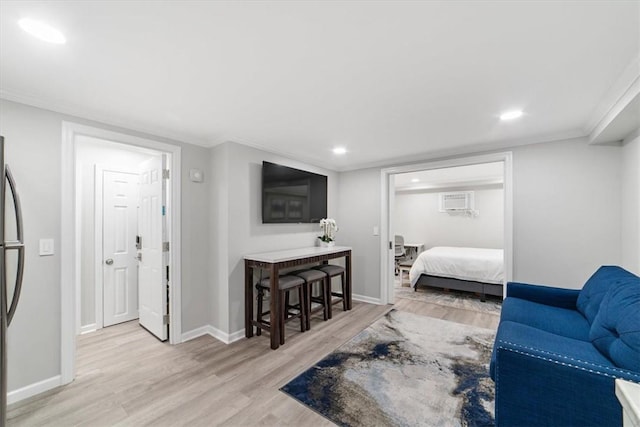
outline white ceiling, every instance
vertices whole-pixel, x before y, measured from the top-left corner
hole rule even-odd
[[[636,1],[443,1],[226,2],[222,1],[4,1],[0,2],[0,97],[206,146],[235,141],[339,170],[425,158],[432,155],[589,135],[618,98],[611,88],[628,88],[619,78],[638,59],[640,48],[640,2]],[[68,38],[66,45],[49,45],[27,35],[16,24],[21,17],[41,19],[59,28]],[[526,115],[512,122],[499,122],[498,115],[505,110],[522,108]],[[349,153],[338,158],[330,152],[335,145],[345,146]]]

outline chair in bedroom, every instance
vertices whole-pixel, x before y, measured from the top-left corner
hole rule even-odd
[[[405,260],[406,253],[404,245],[404,237],[401,235],[395,235],[395,240],[394,244],[395,250],[395,275],[397,276],[400,272],[400,262]]]

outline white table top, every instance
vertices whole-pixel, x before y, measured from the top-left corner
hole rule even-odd
[[[616,378],[615,383],[615,393],[623,408],[625,414],[631,422],[633,426],[640,426],[640,384],[634,383]]]
[[[270,263],[278,263],[315,256],[329,254],[351,250],[351,247],[343,246],[335,246],[331,247],[308,247],[277,251],[249,254],[244,256],[244,260],[249,260]]]

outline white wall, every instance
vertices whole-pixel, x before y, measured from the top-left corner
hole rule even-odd
[[[514,248],[514,280],[575,288],[580,288],[597,267],[603,264],[621,264],[621,177],[622,149],[617,146],[589,146],[585,140],[567,140],[513,148]],[[373,298],[379,298],[380,279],[379,275],[380,251],[379,238],[372,236],[371,225],[380,225],[380,172],[378,168],[340,173],[340,202],[338,213],[343,225],[342,235],[348,236],[348,243],[354,247],[354,257],[362,257],[366,266],[354,266],[354,293],[361,293]]]
[[[99,139],[83,136],[79,136],[76,154],[76,167],[81,198],[80,214],[81,228],[81,260],[80,327],[95,327],[96,321],[96,313],[95,252],[95,165],[97,164],[104,168],[122,171],[137,171],[139,164],[150,158],[150,154],[132,150],[123,145],[115,145]]]
[[[182,146],[182,184],[182,292],[183,332],[207,324],[209,319],[208,296],[209,292],[208,259],[209,242],[208,183],[200,184],[191,183],[188,178],[189,168],[208,170],[208,149],[109,126],[0,99],[0,127],[5,138],[5,152],[18,184],[24,215],[26,258],[23,292],[14,320],[8,331],[8,382],[10,391],[53,378],[61,373],[60,348],[60,295],[61,291],[59,245],[61,234],[61,171],[62,121],[70,121]],[[38,242],[40,238],[55,238],[55,256],[38,256]]]
[[[635,132],[635,135],[624,141],[622,149],[622,205],[621,214],[622,236],[622,266],[636,274],[640,274],[640,139],[639,132]]]
[[[340,188],[337,215],[340,219],[340,242],[352,247],[352,287],[354,296],[365,297],[376,299],[380,299],[380,236],[373,233],[373,229],[380,226],[380,211],[381,207],[380,192],[380,169],[372,168],[342,173],[340,175]]]
[[[212,150],[211,163],[217,183],[211,188],[212,234],[212,243],[218,247],[212,250],[211,294],[213,311],[211,321],[213,327],[229,334],[244,334],[244,255],[253,253],[309,246],[313,246],[319,234],[318,224],[262,224],[261,201],[261,171],[263,160],[328,176],[328,216],[336,218],[340,227],[340,218],[337,214],[338,182],[338,173],[239,144],[227,143]],[[337,238],[338,245],[347,243],[339,232]]]
[[[504,244],[504,192],[501,184],[490,186],[457,188],[451,191],[474,191],[474,210],[478,211],[478,216],[470,216],[455,212],[439,212],[439,194],[445,190],[420,190],[408,192],[395,192],[394,223],[396,234],[403,235],[405,242],[424,243],[426,248],[438,246],[476,247],[502,249]]]
[[[530,145],[513,149],[514,205],[514,280],[573,288],[581,288],[586,280],[601,264],[621,264],[621,231],[620,222],[621,200],[621,175],[620,171],[622,151],[619,146],[595,146],[580,140]]]

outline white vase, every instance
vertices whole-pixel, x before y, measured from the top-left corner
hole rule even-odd
[[[319,239],[320,247],[331,247],[335,246],[335,241],[326,242]]]

